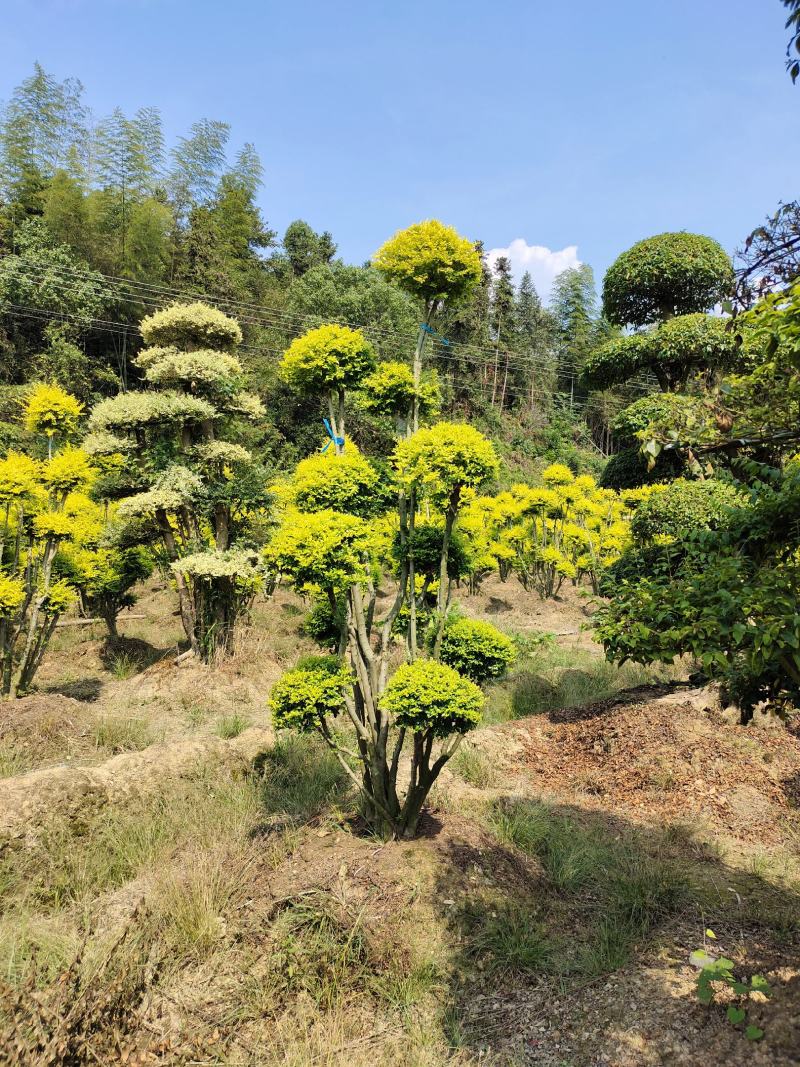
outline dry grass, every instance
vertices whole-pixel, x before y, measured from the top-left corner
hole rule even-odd
[[[8,1026],[32,1023],[35,1003],[47,1010],[44,1031],[66,1051],[60,1061],[36,1051],[16,1063],[119,1062],[147,1048],[157,1062],[348,1067],[433,1067],[541,1063],[547,1067],[587,1064],[611,1047],[606,1017],[590,999],[607,975],[644,974],[660,1011],[678,1011],[678,1026],[696,1009],[683,991],[666,1001],[643,966],[667,980],[680,970],[696,934],[710,924],[744,953],[751,940],[786,945],[787,959],[799,936],[793,866],[778,850],[752,846],[735,855],[699,841],[691,826],[634,827],[615,811],[614,782],[586,783],[586,795],[567,807],[528,796],[498,801],[510,767],[474,742],[465,743],[449,769],[471,789],[448,777],[435,789],[423,839],[413,843],[383,843],[360,835],[356,798],[339,765],[323,745],[295,736],[278,739],[248,776],[203,766],[148,800],[133,790],[123,805],[80,817],[55,815],[39,835],[0,859],[0,1041],[11,1047]],[[100,662],[85,635],[59,634],[60,654],[79,683],[78,655],[105,685],[83,724],[98,754],[138,749],[153,740],[203,732],[233,739],[251,722],[261,723],[269,682],[307,646],[297,635],[300,605],[281,591],[271,603],[259,604],[232,657],[216,669]],[[489,721],[497,722],[596,699],[654,678],[649,672],[609,667],[593,648],[523,643],[524,658],[508,682],[491,690]],[[573,1055],[563,1026],[559,1052],[540,1049],[539,1019],[554,1020],[570,1002],[592,1019],[590,1052]],[[144,598],[150,618],[124,632],[162,653],[179,634],[168,590],[154,590]],[[651,755],[641,754],[649,790],[674,790],[669,763],[660,761],[656,737]],[[709,1025],[688,1063],[709,1057]],[[20,758],[7,738],[8,768],[13,774]],[[757,750],[743,743],[741,755],[753,758]]]

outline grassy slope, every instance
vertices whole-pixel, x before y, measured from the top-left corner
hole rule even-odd
[[[249,777],[199,763],[190,774],[83,818],[58,813],[1,861],[0,973],[6,985],[0,1010],[5,1048],[19,1047],[16,1063],[117,1062],[240,1064],[538,1064],[579,1067],[595,1063],[601,1051],[613,1064],[724,1062],[791,1063],[797,1004],[798,881],[796,821],[791,816],[800,777],[800,746],[792,735],[736,728],[675,695],[659,702],[596,703],[579,712],[560,711],[654,679],[608,667],[581,629],[583,603],[574,599],[550,609],[490,583],[479,598],[464,598],[466,610],[520,633],[535,610],[537,626],[569,632],[523,659],[510,679],[490,692],[490,728],[476,733],[438,787],[420,841],[384,844],[361,834],[353,798],[328,754],[309,741],[283,740],[267,751]],[[199,732],[224,737],[237,732],[236,716],[264,716],[254,694],[263,686],[264,663],[247,654],[218,691],[167,666],[114,678],[114,668],[97,667],[104,693],[74,711],[96,724],[126,709],[166,741]],[[723,1009],[697,1005],[687,960],[710,926],[743,973],[767,972],[776,989],[772,1002],[749,1007],[767,1034],[755,1051],[724,1019]],[[283,665],[296,654],[295,614],[279,606],[262,621],[261,656]],[[88,641],[71,639],[70,670]]]

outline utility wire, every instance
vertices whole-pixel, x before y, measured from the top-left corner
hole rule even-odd
[[[196,298],[220,306],[245,309],[256,314],[238,315],[239,320],[245,324],[270,329],[286,330],[293,327],[301,328],[305,322],[318,322],[322,316],[285,312],[251,303],[132,280],[95,272],[80,271],[65,267],[47,267],[17,255],[16,260],[28,264],[28,274],[62,275],[61,291],[81,292],[85,289],[74,280],[81,277],[99,295],[103,295],[101,279],[123,294],[123,298],[152,307],[162,307],[168,298],[181,299]],[[495,362],[496,349],[433,337],[430,344],[439,346],[440,358],[452,358],[451,351],[473,352],[477,355],[470,360],[465,354],[461,358],[468,362],[481,363]],[[560,368],[580,369],[576,361],[555,357],[529,356],[518,354],[502,355],[502,365],[509,364],[526,368],[536,364],[548,366],[555,361]],[[336,318],[339,322],[394,342],[397,348],[403,351],[412,343],[411,339],[395,331],[373,324],[365,325]],[[640,384],[646,392],[655,387],[655,378],[638,377],[631,380],[629,384]],[[63,281],[66,274],[67,282],[72,281],[71,287]]]

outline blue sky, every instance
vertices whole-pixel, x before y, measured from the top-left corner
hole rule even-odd
[[[518,264],[528,257],[543,288],[556,268],[578,260],[591,263],[599,277],[617,254],[637,239],[672,228],[710,233],[731,251],[779,200],[797,197],[800,171],[800,85],[793,87],[784,69],[784,10],[778,0],[577,0],[563,4],[533,0],[404,0],[400,3],[232,0],[3,0],[0,22],[0,99],[39,62],[57,77],[79,76],[94,113],[159,105],[169,137],[182,132],[200,116],[230,121],[233,142],[254,141],[267,169],[260,201],[269,224],[280,231],[297,216],[333,233],[344,259],[360,263],[397,229],[424,217],[439,217],[492,250],[514,245]]]

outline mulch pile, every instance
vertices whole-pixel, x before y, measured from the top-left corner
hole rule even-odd
[[[796,727],[779,724],[773,728],[731,725],[694,691],[647,701],[613,699],[586,707],[559,711],[513,723],[515,739],[522,741],[525,752],[523,770],[537,789],[560,796],[580,796],[582,806],[625,809],[634,816],[684,821],[698,817],[738,835],[772,841],[782,838],[780,823],[796,819],[800,804],[800,739]]]

